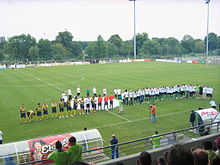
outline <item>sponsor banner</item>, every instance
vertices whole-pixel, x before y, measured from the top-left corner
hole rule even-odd
[[[192,63],[192,60],[187,60],[186,63]]]
[[[198,61],[193,60],[192,63],[198,63]]]
[[[0,69],[6,69],[6,65],[0,65]]]
[[[36,139],[28,140],[28,144],[30,149],[31,157],[31,161],[41,160],[43,159],[47,159],[47,157],[50,153],[56,149],[55,146],[55,144],[57,140],[61,141],[62,144],[64,149],[67,149],[68,142],[69,138],[73,135],[69,134],[62,134],[64,135],[60,135],[49,137],[40,138]],[[43,163],[47,163],[49,162],[45,162]]]
[[[108,62],[104,61],[101,61],[100,59],[99,64],[106,64]]]
[[[84,61],[83,64],[90,64],[90,62]]]
[[[8,68],[12,69],[16,68],[16,65],[9,65]]]
[[[179,61],[178,60],[174,60],[162,59],[156,59],[157,62],[168,62],[175,63],[179,63]]]
[[[125,59],[123,60],[119,60],[119,63],[124,63],[131,62],[133,61],[129,59]]]
[[[144,61],[154,61],[151,59],[144,59]]]
[[[26,65],[24,64],[18,64],[17,63],[16,68],[26,68]]]
[[[143,59],[135,59],[132,61],[137,62],[143,62],[145,60]]]
[[[52,64],[50,63],[41,63],[37,65],[40,66],[44,66],[45,67],[52,66]]]
[[[194,111],[199,114],[199,115],[202,119],[203,121],[208,120],[214,120],[218,113],[217,110],[216,110],[213,108],[207,108],[209,109],[205,109]]]

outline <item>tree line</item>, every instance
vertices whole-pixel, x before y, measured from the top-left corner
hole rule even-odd
[[[37,42],[35,38],[28,34],[27,35],[23,34],[11,37],[6,40],[5,37],[0,37],[0,62],[21,62],[44,61],[73,60],[89,60],[112,59],[129,58],[133,58],[133,39],[123,41],[119,35],[117,34],[112,35],[106,42],[100,34],[96,41],[74,41],[73,36],[69,31],[65,31],[63,32],[59,32],[55,40],[51,41],[47,39],[41,39]],[[165,38],[154,38],[150,39],[147,33],[140,33],[136,35],[137,58],[165,58],[180,57],[185,55],[189,55],[205,54],[207,37],[204,38],[204,40],[199,39],[195,39],[189,35],[185,35],[180,41],[173,37]],[[209,33],[208,35],[209,55],[220,55],[220,36],[218,36],[214,33]]]

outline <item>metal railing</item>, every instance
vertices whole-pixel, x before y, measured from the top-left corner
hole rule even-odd
[[[150,150],[153,149],[153,142],[155,138],[156,137],[161,137],[160,144],[159,142],[159,147],[177,143],[184,142],[193,138],[197,138],[201,136],[210,134],[218,132],[220,132],[220,121],[218,122],[214,122],[209,124],[205,124],[198,126],[188,128],[175,131],[162,134],[158,134],[157,136],[149,137],[144,138],[118,144],[110,146],[88,150],[83,152],[83,161],[88,162],[100,162],[112,159],[113,153],[114,151],[114,153],[118,152],[118,156],[122,157],[128,155],[141,152],[146,150]],[[44,164],[49,160],[41,160],[39,161],[35,161],[23,163],[18,164],[20,165],[25,165],[37,163],[44,163]],[[117,156],[115,153],[114,156]],[[47,163],[50,164],[54,164],[52,163]]]

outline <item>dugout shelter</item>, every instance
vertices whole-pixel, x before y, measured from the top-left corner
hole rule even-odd
[[[55,144],[57,140],[61,141],[64,150],[68,150],[68,142],[69,138],[73,136],[77,139],[77,143],[81,144],[84,152],[85,151],[91,149],[103,147],[103,141],[102,137],[100,133],[97,129],[93,129],[91,130],[87,130],[83,131],[75,132],[59,135],[40,138],[10,143],[0,145],[0,164],[3,165],[14,165],[22,163],[24,163],[32,161],[36,161],[44,159],[47,159],[47,157],[51,152],[55,150]],[[42,163],[43,164],[47,163],[50,161]]]

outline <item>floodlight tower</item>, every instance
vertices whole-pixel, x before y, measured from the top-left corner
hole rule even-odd
[[[210,0],[205,0],[207,5],[207,32],[206,45],[206,65],[208,62],[208,41],[209,27],[209,4]]]
[[[135,3],[136,0],[130,0],[128,1],[133,1],[134,3],[132,4],[134,4],[133,8],[134,12],[134,38],[133,36],[134,40],[134,44],[133,42],[134,51],[133,49],[134,53],[134,59],[136,59],[136,12],[135,8],[136,10]]]

